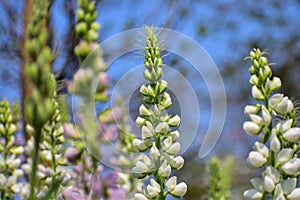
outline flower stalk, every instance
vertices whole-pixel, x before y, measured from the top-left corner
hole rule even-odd
[[[280,93],[275,93],[281,86],[281,80],[277,77],[272,77],[272,71],[265,56],[266,52],[262,52],[258,49],[254,49],[250,54],[249,58],[251,59],[252,65],[249,70],[251,75],[250,82],[252,89],[252,96],[259,102],[255,105],[247,105],[244,111],[245,115],[250,118],[250,121],[245,122],[243,126],[245,132],[251,135],[258,136],[258,141],[254,143],[253,150],[249,154],[247,161],[250,167],[255,168],[264,168],[262,174],[262,178],[256,178],[250,179],[254,189],[247,190],[244,194],[244,198],[248,200],[272,198],[273,199],[300,199],[300,189],[296,188],[296,184],[300,169],[300,159],[298,158],[300,135],[300,130],[297,126],[296,111],[293,102],[287,97]]]
[[[148,185],[143,187],[143,192],[135,194],[134,199],[138,200],[147,199],[158,199],[163,200],[169,194],[177,198],[184,196],[187,191],[187,185],[183,182],[177,184],[177,177],[175,176],[170,177],[172,169],[177,170],[183,167],[184,161],[182,157],[176,155],[180,152],[179,133],[177,130],[171,131],[171,127],[177,127],[180,123],[180,118],[178,115],[172,116],[165,111],[171,106],[171,97],[166,91],[168,87],[168,83],[160,78],[164,77],[162,68],[163,64],[160,54],[161,49],[158,45],[158,39],[153,28],[145,27],[147,34],[146,38],[145,57],[144,64],[146,68],[144,72],[144,77],[149,83],[141,86],[140,92],[144,97],[144,104],[141,105],[139,109],[140,116],[136,120],[136,125],[142,129],[142,139],[135,138],[133,141],[133,147],[137,152],[144,152],[148,151],[149,155],[142,153],[142,159],[136,162],[135,168],[133,166],[132,172],[135,177],[139,179],[152,176]]]

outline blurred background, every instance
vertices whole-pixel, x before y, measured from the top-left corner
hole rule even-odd
[[[140,28],[147,25],[172,29],[180,32],[197,41],[207,52],[216,64],[222,76],[225,85],[227,96],[227,111],[225,125],[221,136],[212,152],[204,159],[198,159],[198,151],[209,122],[210,114],[210,96],[201,75],[196,72],[190,64],[178,56],[170,54],[164,58],[164,62],[186,77],[197,95],[201,112],[198,134],[190,148],[184,154],[186,164],[178,175],[180,179],[186,181],[189,187],[186,199],[206,199],[209,185],[207,163],[212,156],[217,156],[222,159],[230,155],[234,155],[235,163],[233,168],[232,187],[232,199],[240,199],[244,190],[250,187],[250,176],[259,171],[253,172],[247,168],[245,160],[255,138],[246,135],[242,129],[242,124],[246,119],[242,112],[245,105],[254,103],[250,95],[249,77],[248,70],[251,61],[244,59],[252,48],[258,48],[265,49],[270,53],[269,58],[275,76],[281,77],[283,85],[281,91],[293,99],[300,99],[300,4],[300,0],[278,1],[273,0],[267,1],[254,0],[250,1],[229,0],[219,1],[215,0],[205,1],[198,0],[193,1],[167,0],[153,1],[131,0],[97,0],[98,16],[97,20],[101,25],[99,42],[103,41],[117,33],[134,28]],[[20,101],[20,77],[19,73],[22,60],[20,42],[23,36],[22,24],[24,19],[24,0],[0,0],[0,99],[6,98],[10,101]],[[52,0],[51,15],[49,26],[50,34],[49,43],[55,53],[53,60],[53,70],[57,75],[57,80],[61,81],[70,79],[79,66],[73,51],[78,42],[75,37],[74,28],[76,24],[76,0]],[[110,65],[108,71],[112,81],[112,87],[122,75],[135,66],[143,64],[142,57],[134,53],[124,55]],[[132,106],[132,118],[136,116],[138,106]],[[110,52],[104,51],[104,58],[109,56]],[[62,93],[67,92],[63,88]]]

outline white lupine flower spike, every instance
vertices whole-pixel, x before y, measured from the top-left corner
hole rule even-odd
[[[295,126],[297,125],[296,111],[292,101],[288,97],[276,92],[282,85],[280,78],[276,77],[272,77],[272,72],[267,60],[263,55],[267,53],[255,49],[249,53],[252,65],[249,71],[251,75],[250,83],[252,87],[251,94],[258,102],[255,106],[251,105],[247,105],[244,110],[244,114],[251,120],[244,123],[243,127],[246,133],[252,136],[257,136],[259,141],[254,144],[253,149],[249,154],[247,161],[252,168],[264,168],[262,174],[262,178],[255,178],[250,181],[255,189],[250,189],[244,192],[244,199],[248,200],[272,198],[271,199],[283,200],[287,199],[292,200],[300,199],[300,189],[295,186],[300,173],[300,159],[298,158],[300,137],[300,128]]]
[[[135,200],[158,199],[165,200],[168,194],[180,199],[187,193],[187,186],[184,182],[177,184],[177,176],[170,177],[172,170],[177,170],[183,167],[184,163],[184,158],[178,155],[181,146],[179,142],[180,133],[176,129],[180,123],[180,116],[176,115],[172,116],[167,113],[167,110],[172,104],[171,96],[167,93],[168,83],[161,79],[163,75],[163,64],[160,55],[160,50],[157,37],[153,29],[149,27],[146,27],[147,36],[146,39],[145,58],[144,63],[146,69],[144,73],[144,77],[149,83],[141,86],[140,93],[143,95],[145,104],[142,104],[139,109],[140,116],[136,118],[136,123],[139,128],[141,128],[142,135],[141,139],[135,138],[133,141],[134,150],[138,152],[144,152],[143,160],[136,162],[136,166],[132,168],[133,175],[137,178],[151,177],[150,183],[144,186],[142,192],[136,193],[134,197]]]

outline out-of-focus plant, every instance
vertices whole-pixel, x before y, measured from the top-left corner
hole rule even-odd
[[[164,200],[168,194],[178,198],[184,196],[187,191],[187,185],[183,182],[177,184],[177,177],[175,176],[170,177],[172,169],[177,170],[183,167],[184,163],[184,159],[180,156],[175,156],[180,152],[179,134],[178,130],[172,131],[170,127],[177,127],[181,121],[179,115],[171,116],[165,111],[172,105],[171,97],[166,91],[168,84],[166,81],[162,80],[163,72],[162,68],[163,64],[160,54],[160,48],[158,45],[158,39],[153,29],[149,27],[145,27],[147,34],[146,38],[145,57],[144,64],[146,68],[144,75],[145,79],[149,81],[149,83],[140,87],[140,92],[144,97],[145,104],[142,104],[139,109],[140,116],[136,120],[136,125],[142,129],[142,139],[135,138],[133,141],[133,147],[138,152],[142,152],[142,159],[136,162],[135,166],[132,170],[133,175],[137,178],[144,178],[148,176],[154,176],[150,178],[150,183],[143,187],[143,192],[135,194],[134,199],[138,200],[155,199]],[[145,154],[148,149],[149,151],[149,155]]]
[[[67,82],[69,92],[81,98],[81,102],[78,106],[82,112],[78,113],[74,113],[79,120],[76,126],[67,123],[64,127],[65,132],[71,145],[66,152],[66,157],[72,167],[71,178],[71,184],[64,192],[62,196],[66,199],[86,199],[84,200],[105,198],[106,199],[127,199],[127,192],[118,186],[119,177],[116,172],[112,172],[105,176],[103,174],[104,168],[100,163],[98,159],[102,157],[101,146],[108,142],[112,142],[117,137],[117,128],[115,124],[115,118],[110,119],[110,114],[113,109],[107,109],[99,113],[97,124],[92,113],[95,101],[100,102],[106,102],[108,99],[108,94],[109,76],[105,71],[107,67],[101,56],[101,48],[95,43],[99,36],[98,31],[100,26],[96,21],[97,13],[94,1],[86,0],[78,0],[79,8],[77,12],[77,18],[76,33],[81,42],[74,49],[75,54],[80,60],[81,67],[75,74],[72,80]],[[97,89],[95,94],[92,90],[96,84]],[[88,152],[85,145],[88,145],[89,150]]]
[[[245,114],[251,121],[244,122],[243,129],[250,135],[258,136],[258,141],[254,143],[253,150],[249,154],[247,161],[252,168],[264,168],[261,178],[252,178],[251,182],[254,188],[244,192],[244,198],[248,200],[272,198],[273,199],[284,199],[293,200],[300,199],[300,189],[295,187],[300,173],[300,159],[298,159],[300,135],[300,129],[297,125],[297,116],[295,107],[292,101],[286,96],[280,93],[273,93],[281,87],[281,80],[277,77],[272,77],[272,71],[269,66],[268,59],[264,56],[267,52],[262,52],[258,49],[254,49],[248,58],[252,60],[252,65],[249,70],[251,75],[250,82],[252,89],[252,97],[260,103],[253,105],[247,105],[244,110]]]
[[[220,162],[218,158],[214,157],[213,157],[210,162],[209,166],[210,170],[210,199],[213,200],[225,200],[229,199],[231,194],[230,191],[231,181],[231,177],[232,173],[231,172],[233,163],[233,159],[232,157],[228,157],[225,161],[223,167],[220,167]]]

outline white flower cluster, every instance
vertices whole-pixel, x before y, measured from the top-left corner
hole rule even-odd
[[[20,156],[24,153],[24,149],[21,144],[17,144],[16,137],[16,133],[18,129],[17,125],[18,121],[14,115],[13,111],[12,111],[8,101],[5,100],[0,103],[0,189],[1,199],[13,199],[15,196],[15,194],[20,194],[25,193],[26,189],[20,179],[23,177],[23,171],[19,168],[21,164],[21,158]]]
[[[187,185],[183,182],[177,184],[177,177],[175,176],[170,177],[172,169],[178,170],[184,166],[184,160],[181,156],[177,156],[180,150],[180,144],[178,141],[180,133],[176,130],[171,132],[171,127],[177,127],[180,123],[180,118],[178,115],[172,116],[165,111],[172,105],[171,97],[166,91],[168,86],[167,82],[163,80],[159,80],[161,76],[156,76],[157,72],[162,72],[161,68],[162,64],[160,56],[160,50],[157,44],[157,38],[154,32],[151,28],[146,28],[147,32],[147,43],[145,57],[145,65],[147,69],[144,74],[145,78],[151,82],[147,85],[141,85],[140,92],[144,97],[144,101],[146,104],[142,104],[139,109],[140,116],[136,120],[136,125],[142,129],[142,139],[135,138],[133,141],[133,148],[140,153],[149,150],[149,155],[143,153],[141,160],[137,161],[132,170],[133,175],[137,178],[142,178],[153,175],[148,185],[143,187],[142,193],[136,193],[134,198],[135,200],[158,199],[164,200],[168,194],[178,198],[184,196],[187,191]],[[152,105],[153,109],[146,105]]]
[[[300,188],[296,188],[297,177],[300,175],[300,160],[297,156],[298,152],[300,137],[300,128],[296,127],[297,123],[295,108],[291,100],[283,95],[277,93],[272,95],[270,94],[280,88],[281,82],[279,78],[275,77],[271,80],[272,72],[268,65],[268,61],[258,49],[250,52],[250,55],[253,65],[249,70],[252,75],[250,82],[252,86],[252,95],[255,99],[263,102],[262,104],[250,105],[245,106],[244,114],[252,120],[244,123],[243,128],[248,134],[258,136],[258,141],[254,143],[253,150],[248,155],[247,162],[251,168],[259,168],[266,167],[262,174],[262,178],[253,178],[251,182],[254,188],[246,191],[243,196],[247,200],[255,200],[264,199],[269,196],[275,199],[286,199],[293,200],[300,199]],[[275,116],[279,116],[277,120],[273,120]]]

